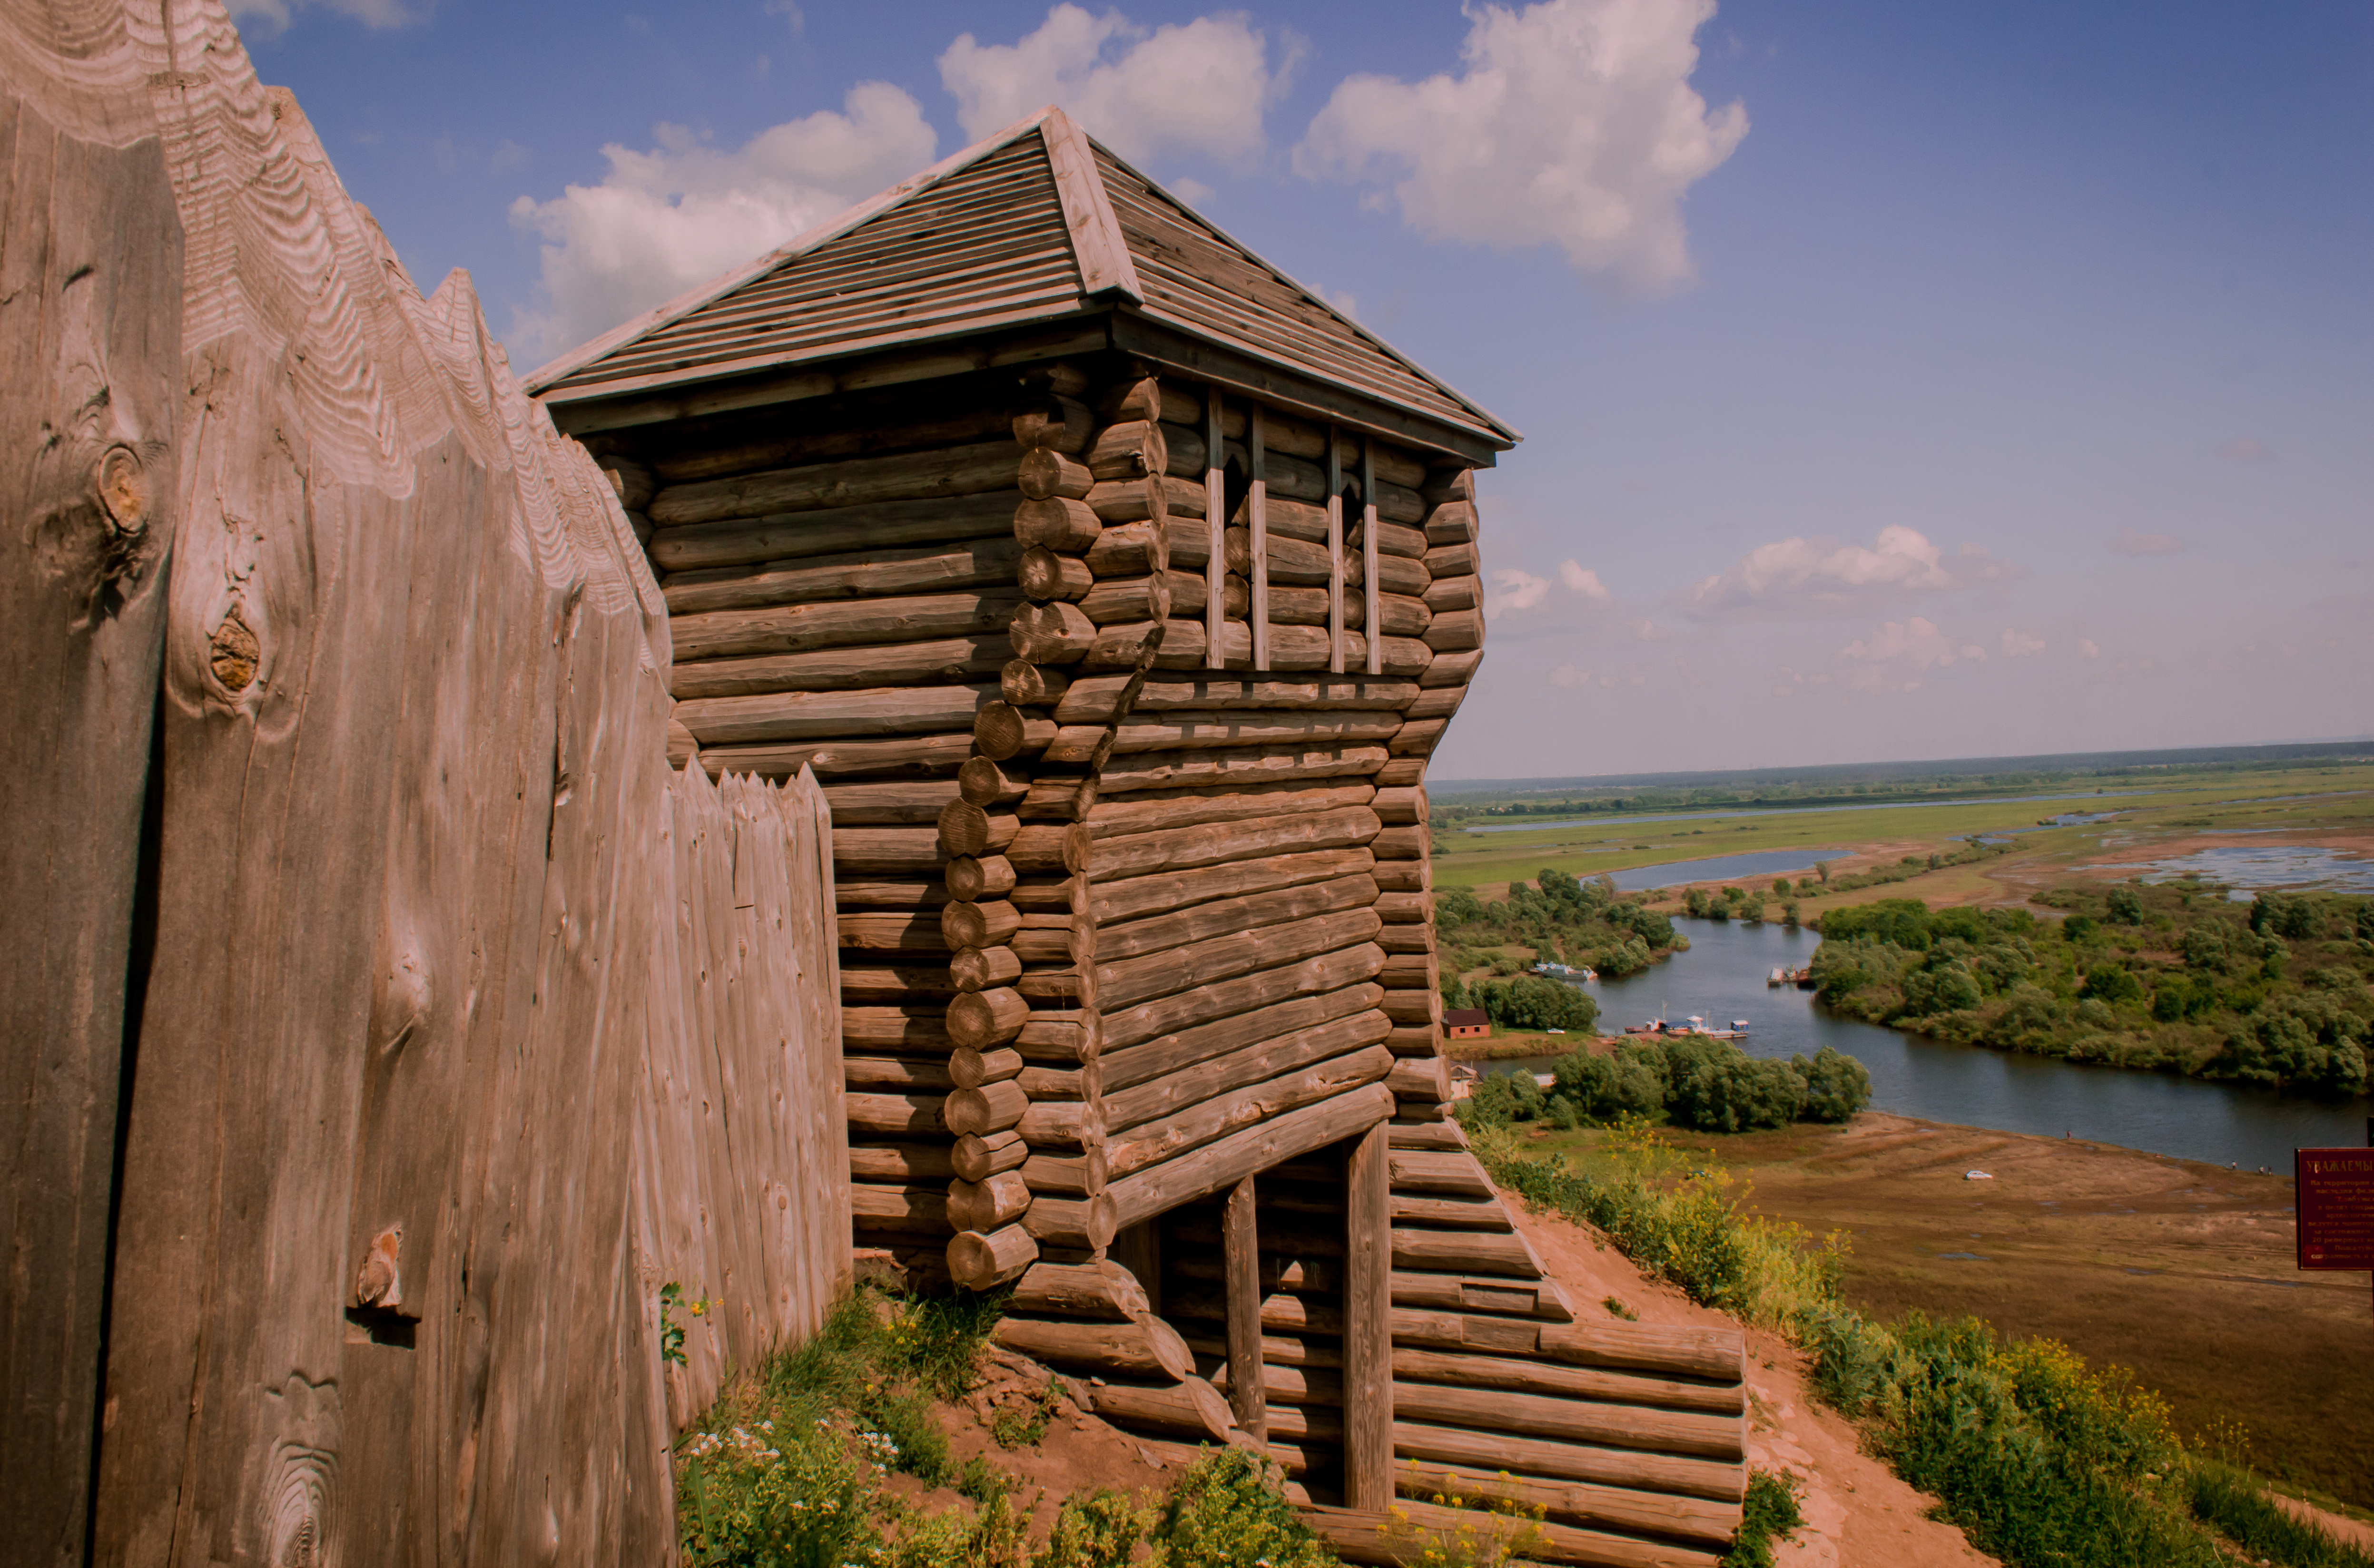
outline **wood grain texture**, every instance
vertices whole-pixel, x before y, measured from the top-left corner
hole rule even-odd
[[[0,476],[9,524],[0,556],[0,640],[11,676],[0,706],[13,761],[8,834],[0,837],[0,889],[11,912],[9,941],[0,946],[0,1176],[8,1272],[0,1289],[0,1391],[9,1462],[0,1469],[0,1560],[30,1567],[81,1562],[99,1387],[108,1226],[143,810],[167,603],[166,571],[182,496],[177,475],[182,237],[137,50],[114,5],[67,5],[0,8]]]

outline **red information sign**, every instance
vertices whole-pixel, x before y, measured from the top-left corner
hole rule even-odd
[[[2374,1148],[2296,1149],[2296,1186],[2298,1200],[2298,1265],[2301,1270],[2374,1270]]]

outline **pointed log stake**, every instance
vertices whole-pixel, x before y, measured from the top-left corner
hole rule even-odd
[[[986,1291],[1023,1274],[1036,1264],[1040,1252],[1037,1241],[1022,1225],[1011,1224],[986,1234],[975,1231],[962,1231],[947,1243],[946,1257],[950,1278],[958,1285],[973,1291]]]
[[[1343,1348],[1345,1365],[1345,1502],[1354,1509],[1382,1510],[1393,1496],[1393,1386],[1392,1378],[1391,1285],[1392,1252],[1388,1131],[1380,1124],[1355,1140],[1346,1166],[1346,1242]]]
[[[1230,1403],[1237,1423],[1258,1442],[1266,1442],[1267,1429],[1260,1320],[1261,1285],[1255,1213],[1254,1178],[1248,1176],[1230,1188],[1224,1211],[1223,1247],[1228,1304],[1228,1361]]]

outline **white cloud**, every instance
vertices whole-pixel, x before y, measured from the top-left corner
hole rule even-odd
[[[1568,559],[1558,568],[1559,579],[1565,587],[1580,595],[1588,603],[1603,606],[1612,603],[1612,596],[1594,570],[1583,568],[1575,560]]]
[[[395,28],[423,19],[435,1],[426,0],[416,6],[405,0],[227,0],[227,9],[233,22],[259,36],[275,36],[290,26],[295,9],[309,6],[319,6],[358,21],[374,29]]]
[[[1359,319],[1357,297],[1350,292],[1334,290],[1322,286],[1313,286],[1321,299],[1342,315],[1356,322]],[[1183,199],[1187,199],[1183,192],[1178,192]]]
[[[2107,542],[2107,546],[2112,553],[2129,556],[2172,555],[2180,553],[2184,547],[2182,541],[2171,535],[2142,532],[2127,525],[2115,536]]]
[[[936,137],[912,97],[887,83],[864,83],[846,94],[844,113],[824,111],[770,128],[732,152],[708,146],[683,127],[663,124],[655,128],[656,148],[640,153],[615,144],[603,148],[610,170],[599,185],[571,185],[551,202],[520,196],[510,211],[514,225],[542,235],[541,312],[521,314],[511,335],[537,357],[555,355],[787,241],[849,205],[929,164]]]
[[[1687,81],[1699,57],[1693,35],[1714,12],[1713,0],[1547,0],[1519,11],[1489,4],[1471,6],[1461,69],[1416,83],[1358,76],[1337,86],[1294,155],[1299,172],[1356,184],[1386,185],[1406,225],[1429,236],[1507,247],[1556,244],[1578,270],[1643,290],[1673,287],[1694,275],[1680,206],[1688,187],[1725,161],[1748,129],[1745,109],[1735,102],[1713,113]]]
[[[1828,539],[1791,538],[1756,547],[1731,571],[1702,579],[1689,593],[1688,608],[1704,614],[1754,608],[1817,613],[1837,613],[1878,597],[1957,589],[2021,575],[2022,569],[1967,543],[1950,558],[1917,529],[1898,525],[1882,529],[1871,546]]]
[[[2090,661],[2099,659],[2102,651],[2098,645],[2089,638],[2081,638],[2076,646],[2076,650],[2081,658]]]
[[[2044,638],[2005,626],[1999,636],[1999,655],[2008,660],[2032,656],[2041,652],[2048,646]]]
[[[1571,690],[1587,688],[1592,681],[1592,671],[1579,670],[1573,662],[1566,661],[1546,673],[1545,679],[1548,685],[1558,689]]]
[[[1949,667],[1960,662],[1983,663],[1989,658],[1984,648],[1946,634],[1928,619],[1915,615],[1905,622],[1886,621],[1868,638],[1857,639],[1839,650],[1839,656],[1865,666],[1841,675],[1839,685],[1866,691],[1918,688],[1930,670]]]
[[[957,101],[959,123],[976,139],[1055,103],[1121,156],[1136,161],[1164,151],[1197,151],[1228,161],[1245,160],[1264,147],[1263,111],[1284,91],[1297,52],[1289,38],[1278,66],[1270,65],[1267,37],[1242,14],[1222,13],[1146,30],[1115,10],[1098,16],[1069,3],[1053,6],[1040,27],[1012,45],[980,44],[970,31],[958,37],[937,59],[944,87]]]
[[[1509,612],[1523,612],[1543,604],[1551,585],[1549,579],[1528,573],[1520,568],[1505,568],[1493,569],[1488,575],[1484,612],[1488,619]]]
[[[1645,642],[1663,642],[1671,640],[1672,632],[1658,626],[1651,620],[1644,618],[1633,623],[1630,630],[1635,640]]]

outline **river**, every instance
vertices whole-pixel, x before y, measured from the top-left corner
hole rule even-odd
[[[1804,966],[1820,940],[1816,932],[1780,926],[1685,920],[1692,949],[1636,977],[1590,984],[1602,1007],[1600,1027],[1609,1033],[1661,1016],[1676,1024],[1696,1013],[1718,1028],[1743,1018],[1752,1024],[1743,1047],[1757,1057],[1810,1056],[1826,1045],[1860,1059],[1873,1078],[1873,1108],[1945,1122],[2029,1134],[2075,1137],[2184,1158],[2288,1173],[2296,1146],[2364,1146],[2370,1105],[2365,1098],[2335,1105],[2247,1087],[1946,1044],[1840,1017],[1816,1007],[1812,993],[1765,985],[1770,969]],[[1524,1065],[1545,1071],[1552,1058],[1483,1064],[1495,1071]]]

